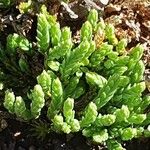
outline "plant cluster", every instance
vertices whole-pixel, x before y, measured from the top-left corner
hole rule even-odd
[[[144,48],[139,44],[127,51],[128,40],[124,39],[118,40],[115,34],[115,29],[113,25],[104,23],[103,19],[98,20],[98,12],[95,10],[90,10],[87,21],[82,26],[80,33],[80,41],[74,44],[71,32],[69,27],[60,28],[60,24],[57,22],[55,17],[50,15],[44,6],[42,6],[41,11],[37,16],[37,36],[36,49],[33,42],[22,36],[15,33],[8,36],[6,46],[0,50],[0,60],[6,66],[1,68],[1,84],[2,82],[5,90],[7,86],[3,80],[9,71],[20,73],[23,75],[27,75],[31,73],[29,62],[27,58],[34,56],[37,52],[43,57],[44,61],[42,65],[44,70],[36,76],[35,86],[31,89],[27,88],[27,94],[21,94],[16,96],[15,92],[10,89],[6,90],[4,101],[4,107],[11,113],[27,121],[39,118],[42,113],[42,109],[46,110],[47,117],[51,122],[51,130],[60,133],[64,133],[68,134],[72,132],[77,132],[82,131],[83,135],[97,143],[106,144],[109,150],[123,150],[121,142],[130,140],[134,138],[138,138],[143,136],[148,137],[150,136],[150,114],[147,110],[150,104],[150,96],[142,96],[145,89],[145,83],[143,80],[143,75],[145,67],[141,59]],[[8,65],[7,57],[16,59],[17,64]],[[19,93],[24,93],[24,91],[20,91]],[[19,71],[15,69],[19,67]]]
[[[6,8],[11,6],[11,4],[15,1],[11,0],[0,0],[0,8]]]

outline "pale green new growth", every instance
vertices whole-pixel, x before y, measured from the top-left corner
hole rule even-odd
[[[28,51],[30,47],[30,44],[28,40],[22,36],[19,35],[15,33],[14,34],[10,34],[7,38],[7,49],[9,53],[15,54],[17,49],[18,48],[19,48],[24,51]]]
[[[4,105],[6,109],[8,109],[10,113],[14,113],[14,108],[15,96],[13,92],[8,91],[7,90],[5,94]]]
[[[120,131],[122,140],[125,141],[130,140],[136,136],[137,134],[137,129],[129,127],[130,128],[126,128]]]
[[[21,96],[17,96],[19,97],[16,97],[15,105],[14,106],[14,110],[15,114],[19,117],[24,117],[22,118],[26,119],[26,110],[27,112],[25,104]]]
[[[50,31],[51,36],[51,40],[52,46],[57,46],[59,44],[61,35],[60,25],[61,24],[57,23],[53,25],[52,24]]]
[[[65,27],[61,30],[63,31],[58,31],[61,33],[58,33],[57,37],[55,37],[53,35],[52,39],[54,44],[52,45],[56,45],[52,48],[50,48],[48,55],[48,63],[50,59],[51,60],[58,59],[64,56],[71,51],[69,50],[71,49],[73,44],[72,45],[71,33],[70,28],[66,27]],[[60,38],[59,36],[58,38],[59,34],[61,34]],[[54,32],[55,34],[57,33],[55,32]],[[59,38],[59,43],[58,41]],[[53,39],[55,38],[55,40]]]
[[[44,70],[43,71],[37,78],[38,83],[42,88],[45,93],[46,94],[50,94],[51,92],[51,84],[52,80],[50,75]]]
[[[135,124],[141,124],[146,118],[146,114],[132,114],[128,119],[129,122]]]
[[[87,106],[87,107],[85,111],[85,114],[82,119],[80,123],[81,127],[87,127],[96,120],[97,114],[98,114],[96,105],[92,102]]]
[[[93,28],[96,28],[98,20],[98,12],[94,9],[90,11],[87,19],[89,21]]]
[[[100,47],[100,48],[95,51],[92,55],[90,59],[91,65],[94,67],[98,66],[105,58],[105,56],[106,56],[112,51],[113,47],[112,45],[108,45],[107,43],[103,43]]]
[[[87,53],[90,46],[90,45],[88,41],[84,41],[82,42],[81,43],[81,44],[67,55],[66,59],[64,60],[62,64],[61,73],[63,78],[66,79],[70,76],[68,75],[71,75],[76,72],[77,72],[77,71],[82,64],[83,57],[84,59],[86,55],[86,53]]]
[[[32,91],[31,95],[32,99],[31,108],[31,113],[32,117],[36,118],[39,117],[41,110],[43,107],[45,103],[44,94],[44,93],[41,86],[37,84],[38,85],[35,85],[33,90]]]
[[[51,96],[51,102],[49,107],[48,110],[47,114],[50,119],[53,119],[55,115],[59,112],[63,105],[63,92],[62,85],[59,79],[60,78],[55,78],[57,79],[53,79],[52,83]]]
[[[107,82],[107,80],[102,76],[101,76],[94,72],[90,72],[90,71],[86,73],[86,79],[88,84],[95,86],[95,85],[99,87],[100,88],[102,88]]]
[[[103,88],[100,89],[97,96],[94,100],[94,101],[97,106],[98,110],[111,100],[111,99],[114,95],[118,88],[119,88],[121,80],[121,74],[115,74],[111,76],[108,80],[107,84],[104,85]]]
[[[107,129],[105,129],[101,131],[94,134],[93,137],[93,141],[99,143],[101,143],[105,141],[109,138],[109,136],[107,132]]]
[[[127,106],[123,105],[122,106],[121,108],[116,110],[114,113],[115,117],[116,115],[116,120],[117,122],[126,121],[127,117],[128,118],[130,114],[130,112]]]
[[[92,26],[89,21],[86,21],[82,26],[81,31],[80,35],[81,33],[81,41],[87,40],[90,41],[92,40]]]
[[[50,28],[50,25],[47,19],[47,18],[46,14],[40,13],[39,15],[38,13],[38,17],[37,30],[37,44],[39,48],[39,50],[41,53],[45,53],[47,50],[49,46],[50,38],[50,30],[49,32]]]
[[[66,119],[67,124],[68,123],[72,121],[74,119],[75,111],[73,111],[74,103],[74,99],[68,98],[64,103],[63,109],[63,113]]]
[[[125,53],[125,49],[128,43],[127,44],[127,39],[121,39],[116,46],[116,51],[120,54],[124,54]]]
[[[115,45],[119,42],[118,41],[115,35],[115,29],[113,25],[111,24],[107,24],[105,28],[106,37],[108,40],[110,44]]]
[[[108,149],[111,150],[124,150],[126,149],[122,147],[121,144],[114,140],[108,140],[107,145]]]
[[[63,109],[64,119],[63,117],[60,113],[60,115],[55,115],[53,121],[54,128],[57,130],[55,131],[62,132],[69,134],[71,132],[78,132],[80,129],[80,125],[78,120],[76,119],[74,119],[75,111],[73,110],[74,104],[74,99],[68,98],[64,103]]]
[[[95,125],[100,127],[104,126],[108,126],[112,125],[115,121],[116,120],[116,116],[112,114],[105,115],[103,116],[100,114],[99,114],[95,121]]]

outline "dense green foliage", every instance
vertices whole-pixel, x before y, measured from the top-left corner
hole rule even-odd
[[[0,8],[6,8],[11,6],[11,4],[15,1],[13,0],[0,0]]]
[[[106,144],[109,150],[121,150],[125,149],[121,145],[122,141],[126,141],[143,136],[150,137],[150,130],[149,126],[150,122],[150,114],[146,111],[150,104],[150,96],[143,96],[143,92],[145,89],[145,82],[143,81],[144,65],[141,59],[144,48],[139,44],[128,51],[125,50],[128,44],[127,39],[118,40],[115,34],[115,30],[113,26],[109,24],[105,24],[102,19],[99,22],[97,11],[93,10],[90,11],[87,21],[82,26],[80,34],[80,42],[77,44],[73,43],[73,38],[70,30],[67,26],[61,29],[59,23],[56,22],[56,18],[49,14],[44,6],[42,6],[41,11],[37,16],[37,48],[32,47],[32,42],[16,33],[8,35],[6,47],[3,47],[0,52],[0,59],[6,67],[8,67],[13,73],[18,72],[18,66],[19,68],[20,76],[24,74],[31,74],[28,59],[24,56],[31,57],[38,53],[44,58],[43,69],[36,78],[35,85],[31,91],[28,87],[26,90],[27,92],[26,96],[21,90],[16,97],[15,90],[8,89],[5,93],[4,106],[9,112],[15,114],[19,118],[21,118],[27,121],[38,118],[42,114],[42,110],[47,110],[47,117],[51,122],[51,130],[61,133],[68,133],[82,131],[83,135],[97,143]],[[16,57],[20,59],[16,66],[16,64],[12,64],[10,69],[7,65],[7,57]],[[4,83],[4,89],[7,89],[8,83],[3,82],[5,73],[7,77],[7,73],[3,67],[0,68],[2,72],[0,77],[1,83]],[[13,85],[8,87],[13,88]]]

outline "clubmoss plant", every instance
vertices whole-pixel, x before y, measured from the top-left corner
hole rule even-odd
[[[121,145],[122,141],[126,141],[143,136],[149,137],[150,133],[149,129],[150,119],[149,114],[146,110],[149,108],[150,102],[150,96],[142,96],[145,89],[145,82],[143,81],[144,65],[141,59],[144,50],[141,43],[127,51],[126,48],[128,45],[128,39],[124,39],[118,40],[115,34],[115,28],[110,24],[105,24],[103,20],[98,21],[98,12],[95,10],[91,10],[87,20],[82,26],[80,33],[80,42],[77,44],[73,43],[73,39],[71,31],[69,27],[60,28],[60,26],[55,17],[51,16],[46,10],[45,6],[42,6],[41,11],[37,16],[37,49],[32,49],[32,42],[27,39],[16,34],[8,35],[7,42],[6,52],[14,57],[18,53],[17,49],[21,50],[23,54],[27,54],[31,56],[37,53],[44,58],[43,66],[43,70],[36,78],[36,84],[32,89],[27,91],[27,96],[22,97],[17,95],[12,91],[10,89],[6,91],[4,102],[4,106],[10,113],[14,113],[18,117],[22,118],[28,121],[32,119],[37,119],[42,113],[43,109],[47,110],[47,117],[51,122],[51,129],[56,132],[68,134],[72,132],[77,132],[81,131],[83,135],[97,143],[105,144],[109,150],[125,150]],[[29,70],[28,61],[24,58],[23,63],[18,63],[22,71],[26,72]],[[5,60],[5,51],[1,51],[1,52]]]
[[[9,8],[12,4],[14,1],[15,0],[0,0],[0,8]]]

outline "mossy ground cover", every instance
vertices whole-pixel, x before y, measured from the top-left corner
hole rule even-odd
[[[129,8],[125,5],[116,10],[117,5],[106,5],[104,11],[100,11],[105,21],[109,23],[105,28],[102,20],[97,26],[97,16],[93,14],[87,18],[88,10],[91,6],[83,5],[85,13],[80,16],[80,13],[74,14],[79,5],[76,5],[74,12],[67,7],[64,3],[43,1],[44,2],[30,1],[23,3],[16,1],[9,1],[6,3],[1,2],[1,31],[0,35],[1,39],[1,97],[2,101],[1,106],[1,121],[2,149],[6,148],[8,144],[11,148],[16,147],[33,148],[72,149],[75,143],[80,143],[76,149],[85,149],[105,147],[105,140],[109,149],[118,148],[123,149],[119,143],[119,136],[125,141],[147,133],[144,129],[149,125],[148,121],[143,122],[146,126],[142,129],[139,125],[146,119],[149,111],[148,100],[144,98],[144,102],[137,106],[142,97],[146,96],[149,92],[149,48],[148,35],[144,33],[144,28],[148,28],[141,20],[141,14],[145,18],[144,22],[148,19],[146,13],[149,6],[143,7],[144,4],[134,4]],[[70,26],[73,33],[74,46],[70,38],[70,29],[66,28],[60,29],[66,25]],[[83,131],[79,133],[63,134],[63,139],[54,132],[63,132],[67,133],[80,131]],[[44,3],[47,7],[48,11],[57,17],[50,16],[45,9],[40,10]],[[142,142],[148,143],[148,138],[141,137],[138,141],[142,146]],[[130,149],[135,146],[125,145],[121,142],[123,147]],[[111,128],[118,129],[118,135],[113,133],[116,131],[110,131]],[[34,141],[40,141],[38,146],[33,144]],[[79,136],[85,147],[80,146],[83,144],[78,141]],[[139,61],[142,55],[144,49],[143,61]],[[139,42],[144,46],[143,51],[139,44]],[[135,12],[135,8],[138,8],[140,13]],[[95,46],[102,49],[95,51]],[[146,68],[145,76],[143,79],[144,68]],[[60,25],[54,21],[58,18]],[[129,39],[127,45],[124,39]],[[93,146],[93,139],[97,146]],[[111,51],[113,46],[116,52]],[[98,115],[97,109],[102,113]],[[73,6],[73,1],[68,4]],[[110,43],[102,43],[106,40]],[[135,47],[131,53],[131,47]],[[111,81],[115,80],[115,86]],[[117,100],[123,100],[118,104]],[[9,136],[3,136],[6,132]],[[133,104],[129,101],[134,99]],[[78,33],[81,28],[80,37]],[[86,139],[81,135],[89,137]],[[101,129],[95,130],[98,126]],[[99,65],[105,69],[97,67]],[[70,79],[70,84],[66,81]],[[141,95],[141,94],[145,88],[145,92]],[[124,91],[124,96],[120,93]],[[66,121],[61,121],[64,117]],[[5,140],[10,136],[10,140]],[[48,43],[51,38],[51,44]],[[63,105],[64,99],[67,99]],[[111,107],[110,111],[106,109]],[[78,14],[78,18],[74,17]],[[61,53],[58,49],[62,49]],[[119,94],[115,94],[117,90]],[[79,100],[74,101],[73,98]],[[145,148],[149,148],[149,144]],[[89,22],[84,22],[88,19]],[[74,108],[74,103],[75,101],[75,111]],[[11,122],[14,122],[15,127]],[[35,137],[41,138],[39,140]],[[113,106],[114,104],[118,109]],[[51,37],[49,35],[49,29]]]

